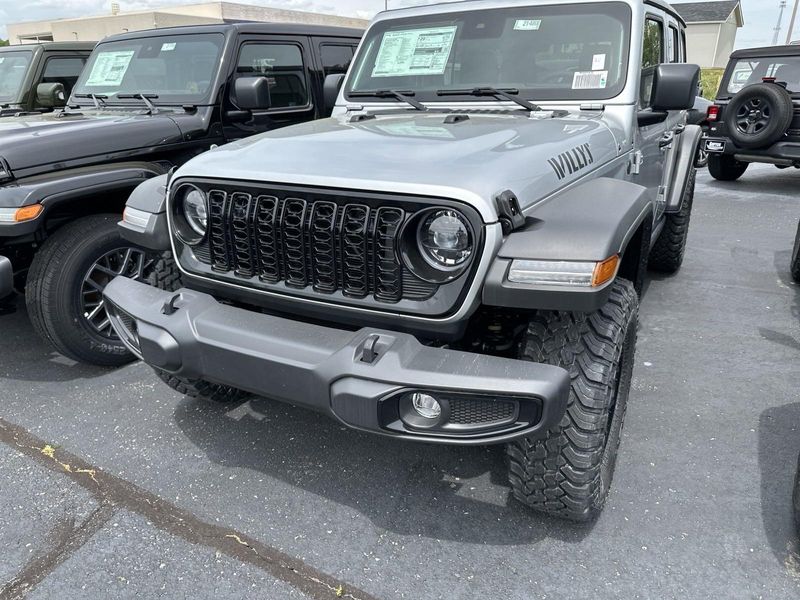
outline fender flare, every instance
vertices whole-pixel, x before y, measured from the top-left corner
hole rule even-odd
[[[168,168],[165,164],[150,162],[121,162],[59,171],[18,180],[13,185],[0,188],[0,206],[20,207],[40,203],[45,209],[37,219],[16,225],[14,235],[24,235],[38,230],[50,212],[65,202],[75,200],[85,196],[136,188],[141,182],[166,172]]]
[[[702,135],[702,128],[697,125],[687,125],[680,137],[675,166],[674,174],[664,212],[673,213],[680,212],[690,178],[691,170],[695,168],[696,158]]]
[[[152,250],[161,251],[171,250],[166,211],[166,201],[167,191],[170,175],[166,173],[147,180],[135,188],[126,202],[125,217],[119,224],[120,235],[126,240],[138,246]]]
[[[527,211],[526,227],[512,233],[506,238],[489,270],[483,289],[483,302],[487,305],[526,309],[562,310],[588,312],[596,310],[607,301],[613,280],[599,287],[537,286],[508,282],[507,275],[513,259],[556,261],[599,262],[617,254],[622,255],[642,224],[653,217],[653,207],[646,188],[627,181],[601,177],[580,183]]]

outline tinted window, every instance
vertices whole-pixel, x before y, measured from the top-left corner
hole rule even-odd
[[[662,22],[651,18],[646,19],[643,41],[642,72],[640,92],[640,104],[642,108],[650,107],[652,94],[654,77],[657,66],[663,61],[663,48],[664,32]]]
[[[786,84],[787,89],[792,93],[800,93],[800,56],[792,57],[776,57],[760,59],[741,59],[734,65],[727,86],[728,93],[734,94],[747,86],[762,82],[764,77],[774,77],[777,82]]]
[[[0,101],[5,102],[14,102],[18,101],[22,84],[29,67],[31,60],[33,54],[29,51],[20,51],[16,52],[6,52],[0,53]]]
[[[321,47],[321,55],[325,76],[332,74],[342,74],[346,73],[352,60],[354,53],[354,47],[347,45],[341,45],[323,44]]]
[[[468,89],[485,86],[519,89],[521,97],[536,100],[581,100],[614,98],[625,86],[631,11],[627,5],[611,2],[536,6],[521,6],[419,16],[380,22],[370,29],[353,66],[346,93],[384,89],[413,90],[418,100],[432,101],[441,100],[436,91]],[[471,101],[495,100],[464,95],[454,98]]]
[[[219,68],[221,50],[224,39],[223,34],[199,34],[150,37],[130,40],[100,43],[91,55],[74,91],[75,94],[93,94],[107,96],[109,101],[116,102],[119,95],[141,93],[157,96],[152,102],[159,103],[171,103],[197,102],[207,97]],[[126,103],[142,101],[126,99]]]
[[[74,57],[54,57],[47,60],[42,76],[41,83],[60,83],[64,86],[67,98],[69,96],[81,73],[86,62],[86,58]]]
[[[249,43],[242,47],[237,67],[237,76],[266,76],[270,86],[272,108],[302,107],[308,105],[308,97],[304,64],[300,47],[293,44],[273,44]]]

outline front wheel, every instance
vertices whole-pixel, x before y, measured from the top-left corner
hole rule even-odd
[[[689,175],[689,180],[682,200],[681,209],[675,213],[668,213],[664,216],[665,222],[660,234],[650,252],[648,259],[648,267],[654,270],[665,273],[674,273],[678,271],[683,262],[688,236],[696,182],[696,170],[692,169]]]
[[[122,343],[114,331],[107,314],[102,293],[107,284],[118,275],[141,281],[145,279],[154,261],[154,257],[140,249],[134,248],[122,239],[117,229],[118,215],[91,215],[67,224],[48,239],[35,256],[28,274],[25,293],[28,313],[35,330],[60,353],[76,361],[102,366],[119,366],[132,361],[134,357]]]
[[[798,227],[794,243],[790,267],[790,270],[792,278],[795,282],[800,283],[800,223],[798,223]]]
[[[733,181],[739,179],[747,170],[749,163],[738,161],[731,156],[725,155],[714,154],[708,156],[708,169],[712,177],[720,181]]]
[[[576,313],[556,311],[539,311],[530,320],[519,351],[519,359],[564,367],[569,372],[571,383],[567,410],[560,424],[543,437],[523,438],[508,444],[509,476],[514,497],[535,510],[575,521],[587,521],[598,515],[604,505],[612,481],[631,382],[637,331],[638,297],[632,282],[618,279],[613,285],[609,301],[600,309],[592,313]]]

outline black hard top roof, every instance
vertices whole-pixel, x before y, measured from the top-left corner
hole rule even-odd
[[[0,52],[16,51],[23,50],[31,50],[40,47],[50,50],[83,51],[91,51],[98,42],[72,41],[60,42],[43,41],[17,45],[12,45],[0,47]]]
[[[775,56],[800,56],[800,45],[784,45],[780,46],[762,47],[738,50],[732,53],[731,59],[748,58],[759,58]]]
[[[283,35],[306,35],[362,38],[364,30],[352,28],[288,23],[240,22],[227,22],[216,24],[193,25],[137,31],[114,35],[104,39],[104,42],[109,41],[138,39],[145,37],[208,33],[218,32],[223,33],[236,32],[245,34],[249,33]]]

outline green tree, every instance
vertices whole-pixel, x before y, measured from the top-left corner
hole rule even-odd
[[[0,46],[7,46],[9,45],[9,41],[8,40],[0,39]]]

